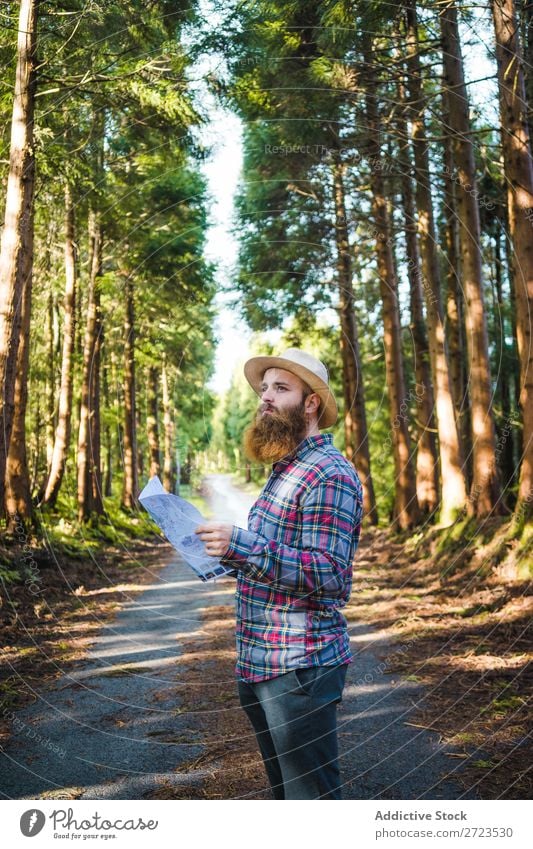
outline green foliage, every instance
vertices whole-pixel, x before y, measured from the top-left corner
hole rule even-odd
[[[16,582],[20,579],[19,573],[15,570],[9,568],[10,560],[6,558],[6,562],[4,564],[0,559],[0,582],[5,585]]]
[[[110,545],[117,547],[127,546],[133,539],[146,539],[153,535],[159,535],[159,531],[143,510],[133,517],[122,510],[118,496],[105,499],[105,517],[94,517],[93,521],[80,525],[77,519],[77,506],[74,498],[68,496],[62,491],[56,511],[52,514],[42,510],[41,517],[43,530],[47,541],[47,547],[59,559],[63,556],[82,559]]]
[[[170,396],[170,416],[176,429],[172,450],[184,454],[201,449],[209,441],[213,395],[204,389],[214,367],[214,271],[204,257],[208,199],[190,129],[200,121],[189,86],[190,59],[182,44],[183,28],[195,25],[195,4],[167,0],[83,3],[79,0],[65,0],[58,5],[42,4],[39,26],[39,71],[36,119],[37,179],[35,211],[35,263],[29,405],[27,427],[35,493],[46,476],[45,429],[47,414],[43,392],[52,371],[57,410],[63,328],[61,307],[64,288],[64,191],[69,183],[75,202],[78,285],[72,433],[63,494],[75,492],[79,401],[90,257],[88,223],[90,210],[98,214],[104,240],[102,275],[98,278],[103,326],[103,337],[100,403],[103,459],[111,443],[112,487],[115,498],[122,488],[121,447],[124,409],[122,380],[125,312],[124,280],[133,280],[135,307],[134,333],[138,421],[137,438],[141,462],[149,455],[146,431],[147,404],[145,386],[146,368],[166,363]],[[62,511],[66,505],[60,507],[56,541],[76,549],[75,527]],[[129,518],[120,516],[103,520],[101,532],[110,543],[120,536]],[[53,309],[53,363],[49,356],[47,316],[50,295]],[[161,452],[163,447],[162,400],[159,389],[158,405]],[[97,541],[98,521],[90,524]],[[141,536],[147,531],[142,524],[137,530]]]
[[[229,463],[229,467],[234,471],[241,472],[243,463],[242,446],[244,430],[250,423],[257,409],[259,402],[245,378],[242,369],[243,363],[239,363],[233,373],[230,386],[226,393],[218,399],[214,415],[214,425],[212,437],[209,448],[211,457],[215,458],[219,451],[225,455]]]
[[[120,468],[125,279],[134,281],[139,454],[144,463],[140,477],[147,477],[147,369],[167,364],[176,449],[182,461],[200,450],[223,451],[231,468],[243,468],[242,435],[258,403],[239,371],[223,399],[205,389],[214,363],[214,271],[203,255],[210,199],[199,171],[194,129],[201,123],[202,106],[191,94],[191,57],[221,49],[227,68],[208,77],[214,89],[243,118],[245,155],[236,213],[241,252],[233,302],[254,331],[283,330],[282,344],[301,345],[326,361],[340,407],[343,393],[339,344],[337,251],[332,169],[339,160],[344,164],[347,214],[373,476],[382,521],[386,524],[392,509],[394,479],[382,336],[381,303],[375,257],[376,232],[370,216],[369,183],[372,168],[381,167],[391,209],[395,252],[399,272],[402,333],[411,437],[417,439],[413,397],[414,372],[398,162],[402,140],[394,135],[398,75],[402,73],[402,9],[380,1],[324,0],[312,4],[297,0],[228,2],[215,9],[217,32],[210,32],[194,4],[172,0],[114,2],[63,0],[41,4],[36,140],[37,165],[35,262],[28,436],[35,492],[46,472],[44,388],[51,375],[45,321],[50,293],[54,310],[53,378],[58,389],[62,335],[61,301],[64,284],[64,190],[68,182],[76,201],[76,239],[80,285],[75,370],[73,436],[65,488],[73,493],[76,459],[75,443],[90,253],[87,225],[90,210],[99,212],[104,238],[103,273],[99,281],[104,332],[102,359],[109,390],[101,402],[102,426],[112,443],[114,496],[122,484]],[[510,388],[510,409],[501,404],[503,382],[516,372],[513,305],[506,262],[496,259],[496,247],[505,248],[504,188],[498,154],[499,132],[480,112],[476,117],[476,160],[479,177],[488,302],[493,305],[488,326],[496,396],[494,407],[498,440],[504,444],[506,423],[512,425],[516,463],[520,452],[517,386]],[[435,9],[421,8],[420,39],[437,219],[444,245],[445,207],[443,191],[441,90]],[[366,162],[365,73],[363,41],[372,32],[379,103],[387,144],[382,163]],[[0,53],[6,69],[0,100],[5,155],[11,113],[17,12],[16,3],[3,8]],[[513,539],[519,539],[529,517],[518,512]],[[441,540],[442,555],[458,541],[451,536]],[[342,421],[335,430],[336,444],[344,448]],[[468,534],[469,528],[459,519],[451,533]],[[264,338],[257,336],[257,351],[270,350]],[[502,284],[503,302],[496,303],[496,283]],[[111,541],[115,532],[106,525],[103,531]],[[527,563],[529,539],[522,544]],[[61,529],[66,545],[71,530]]]

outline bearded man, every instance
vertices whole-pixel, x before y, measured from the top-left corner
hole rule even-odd
[[[352,563],[359,539],[362,514],[362,488],[354,468],[333,445],[332,434],[319,432],[337,422],[337,409],[324,364],[304,351],[292,348],[277,357],[255,357],[245,362],[244,375],[262,402],[245,436],[245,449],[251,460],[273,464],[269,479],[249,513],[247,530],[220,522],[207,522],[196,528],[209,553],[234,568],[237,579],[236,600],[237,675],[240,701],[253,727],[275,799],[341,799],[336,718],[351,655],[346,621],[341,610],[351,595]]]

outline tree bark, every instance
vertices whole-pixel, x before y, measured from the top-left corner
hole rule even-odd
[[[24,280],[28,273],[28,265],[25,253],[34,236],[27,232],[33,228],[33,202],[35,178],[34,138],[34,106],[36,90],[36,49],[38,12],[39,0],[21,0],[18,29],[16,78],[12,114],[9,167],[6,198],[4,225],[0,244],[0,504],[4,505],[4,494],[6,467],[14,414],[15,377],[21,322],[21,308]]]
[[[40,405],[41,394],[39,384],[37,390],[34,394],[35,397],[34,406],[35,411],[34,416],[36,422],[36,426],[29,445],[30,451],[30,464],[31,468],[30,487],[30,493],[33,493],[37,487],[38,478],[40,471],[43,466],[40,461],[41,459],[41,435],[42,425],[40,424],[41,418],[40,413],[41,403]]]
[[[115,473],[122,471],[124,464],[124,455],[123,434],[124,428],[122,418],[122,410],[124,405],[123,392],[123,385],[119,371],[119,364],[117,354],[112,348],[109,354],[111,366],[111,383],[113,395],[113,412],[114,424],[113,437],[116,450],[111,452],[112,456],[117,458],[115,469]]]
[[[429,349],[423,307],[423,295],[421,282],[420,257],[417,235],[416,213],[411,176],[412,166],[408,150],[407,124],[404,115],[405,93],[403,83],[399,84],[399,100],[402,105],[397,120],[399,152],[398,157],[401,174],[401,189],[405,220],[406,249],[408,258],[407,266],[410,291],[411,330],[414,347],[418,438],[416,474],[416,486],[418,502],[421,510],[426,513],[432,513],[436,510],[439,500],[439,468],[434,411],[434,395],[432,382]]]
[[[513,0],[492,0],[492,12],[495,27],[504,167],[507,186],[507,202],[510,232],[513,249],[513,285],[515,293],[518,348],[520,361],[520,404],[523,422],[523,438],[517,509],[530,516],[533,512],[533,352],[532,348],[533,282],[533,165],[527,119],[527,106],[515,9]]]
[[[137,455],[137,476],[139,481],[144,478],[144,447],[141,443],[140,437],[145,435],[141,434],[143,414],[146,419],[146,411],[142,409],[142,404],[145,399],[142,396],[136,399],[136,413]]]
[[[156,366],[148,366],[146,375],[147,383],[147,417],[146,421],[150,463],[150,478],[155,475],[159,476],[161,469],[158,418],[158,370]]]
[[[522,40],[523,46],[524,60],[522,65],[524,73],[525,95],[526,108],[527,110],[526,117],[528,128],[530,143],[531,145],[533,138],[533,0],[524,0],[521,10],[520,15],[523,27],[523,35]]]
[[[509,292],[511,309],[510,313],[512,344],[512,358],[514,362],[512,383],[515,405],[519,410],[520,389],[521,385],[520,362],[518,347],[517,314],[516,294],[513,282],[514,250],[511,242],[508,204],[506,204],[502,224],[503,253],[505,261],[506,276],[510,283]],[[522,428],[517,428],[515,432],[515,444],[518,458],[521,458],[522,444]],[[519,459],[517,473],[521,472]]]
[[[32,299],[33,245],[33,221],[30,221],[23,234],[23,290],[22,295],[20,337],[18,347],[14,402],[14,416],[6,469],[5,508],[8,530],[13,530],[17,522],[29,523],[33,517],[30,482],[27,460],[26,428],[25,423],[28,393],[31,305]],[[33,218],[33,205],[29,212]]]
[[[75,326],[77,278],[76,261],[74,204],[72,198],[72,189],[68,181],[65,187],[65,272],[66,282],[63,308],[64,316],[63,342],[58,417],[51,465],[43,499],[43,503],[53,507],[56,502],[65,469],[70,442],[72,413],[73,375],[73,363],[76,327]]]
[[[466,488],[463,470],[463,460],[454,410],[444,327],[439,260],[436,247],[437,242],[432,199],[428,149],[424,117],[424,98],[422,86],[415,1],[408,0],[406,7],[407,16],[407,64],[409,80],[410,110],[413,149],[415,162],[417,219],[422,265],[422,279],[420,283],[425,297],[430,355],[435,401],[442,485],[440,519],[441,524],[450,524],[466,504]]]
[[[500,399],[502,418],[502,424],[497,430],[497,440],[502,482],[504,493],[513,485],[516,472],[514,461],[514,441],[511,414],[511,402],[510,387],[512,370],[512,357],[506,342],[505,311],[506,307],[503,292],[503,283],[501,247],[501,227],[498,219],[494,242],[494,314],[496,321],[496,332],[495,337],[496,359],[498,366],[498,376],[497,389]]]
[[[137,504],[136,500],[138,492],[136,416],[135,361],[135,339],[134,290],[133,281],[130,275],[124,274],[125,302],[124,352],[123,369],[124,409],[123,453],[124,473],[122,500],[123,507],[127,509],[135,509]]]
[[[175,452],[174,448],[175,444],[175,433],[172,413],[168,379],[168,370],[165,356],[164,356],[161,376],[164,423],[164,453],[163,482],[165,489],[169,492],[174,493],[176,488],[176,475]]]
[[[388,391],[392,442],[395,470],[395,500],[392,520],[394,525],[402,529],[410,528],[420,520],[420,513],[417,500],[415,475],[413,466],[407,420],[402,407],[406,402],[406,396],[400,330],[400,319],[396,277],[392,252],[390,231],[382,173],[379,165],[381,158],[381,138],[380,123],[377,105],[377,90],[371,42],[369,38],[365,43],[366,87],[365,95],[368,138],[367,148],[371,165],[370,179],[372,196],[372,210],[376,236],[376,252],[382,304],[386,374]]]
[[[104,430],[105,452],[106,459],[105,464],[104,489],[104,494],[107,498],[112,495],[112,490],[113,470],[112,466],[113,460],[112,439],[111,432],[108,421],[105,419]],[[103,362],[103,394],[104,408],[108,411],[110,407],[109,386],[108,365],[106,361],[106,356],[104,351]]]
[[[103,505],[101,491],[99,405],[99,381],[100,339],[101,333],[99,279],[101,275],[101,229],[98,214],[93,208],[89,210],[89,286],[83,360],[83,369],[81,393],[77,459],[77,484],[78,518],[80,522],[87,522],[93,513],[103,514]]]
[[[459,219],[457,210],[455,184],[452,178],[454,171],[452,147],[449,133],[444,133],[443,147],[444,159],[444,229],[446,296],[446,326],[449,358],[448,359],[451,391],[464,463],[465,479],[468,487],[471,482],[471,457],[472,453],[470,408],[467,387],[468,380],[466,343],[464,331],[464,301],[461,286],[460,252],[459,245]],[[443,91],[442,102],[445,125],[449,124],[448,117],[447,91]]]
[[[91,370],[90,391],[90,473],[91,495],[91,511],[97,515],[103,515],[104,511],[102,481],[101,454],[101,428],[100,391],[101,379],[100,375],[101,359],[101,352],[104,338],[99,281],[97,280],[95,291],[96,321],[96,335],[94,348],[93,365]],[[100,266],[99,277],[101,276],[101,264]],[[98,249],[101,250],[101,241]]]
[[[473,443],[473,478],[468,500],[469,512],[479,517],[503,511],[500,484],[495,452],[495,431],[492,413],[491,386],[485,306],[484,301],[480,227],[474,159],[467,92],[465,83],[455,0],[449,0],[440,13],[443,55],[444,79],[448,92],[449,118],[455,164],[458,172],[457,201],[460,225],[461,264],[465,297],[465,322],[469,361],[469,377]]]
[[[333,166],[333,179],[335,214],[335,232],[337,251],[337,272],[341,334],[340,339],[343,373],[345,451],[347,459],[353,464],[360,477],[363,490],[363,501],[364,515],[371,524],[377,524],[378,517],[370,465],[370,458],[363,383],[360,356],[358,333],[355,313],[351,258],[346,214],[344,181],[343,177],[344,167],[340,161],[336,161]]]
[[[54,333],[54,295],[51,285],[47,300],[46,329],[46,347],[47,353],[46,376],[45,392],[46,416],[46,445],[47,479],[50,471],[53,453],[55,429],[55,356]]]

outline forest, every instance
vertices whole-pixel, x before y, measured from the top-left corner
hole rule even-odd
[[[344,408],[338,438],[364,483],[366,519],[407,529],[431,519],[447,524],[462,513],[479,517],[513,512],[528,519],[533,498],[530,320],[532,263],[531,68],[531,6],[492,3],[500,118],[496,125],[468,105],[459,20],[474,28],[476,9],[455,4],[397,4],[395,16],[387,3],[217,3],[217,15],[228,16],[223,38],[188,3],[48,4],[18,4],[3,3],[4,122],[1,339],[3,504],[7,528],[62,507],[83,523],[105,515],[105,498],[117,498],[124,509],[135,510],[140,476],[162,473],[168,491],[176,489],[177,455],[185,478],[211,444],[215,393],[202,390],[213,368],[215,271],[203,257],[209,204],[199,164],[206,154],[193,130],[207,118],[189,80],[201,55],[209,51],[221,59],[205,82],[243,121],[245,150],[236,216],[241,241],[234,301],[261,344],[261,332],[278,327],[290,344],[309,344],[326,359]],[[237,390],[228,394],[216,443],[231,461],[251,402],[241,413]]]
[[[243,454],[243,434],[259,404],[236,363],[228,390],[212,389],[220,332],[216,324],[222,294],[251,333],[250,356],[299,346],[325,361],[340,412],[333,439],[360,476],[364,495],[363,535],[407,547],[414,561],[425,551],[437,556],[440,586],[465,566],[472,587],[504,594],[510,621],[523,623],[533,566],[533,2],[529,0],[398,0],[121,0],[22,0],[0,3],[1,112],[0,375],[0,578],[4,622],[11,628],[19,610],[39,618],[26,591],[61,563],[76,562],[77,585],[90,586],[94,558],[161,542],[136,498],[149,477],[159,475],[166,489],[202,504],[206,475],[225,473],[248,492],[260,490],[271,469],[255,465]],[[214,202],[203,167],[212,154],[202,131],[213,119],[210,103],[240,119],[244,151],[231,228],[238,245],[231,282],[223,280],[206,250]]]

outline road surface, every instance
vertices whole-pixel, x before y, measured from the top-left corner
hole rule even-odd
[[[180,716],[179,675],[175,662],[183,640],[202,629],[201,611],[207,606],[232,603],[235,582],[230,578],[207,586],[198,582],[176,555],[141,594],[123,602],[114,621],[104,626],[79,668],[38,693],[36,702],[16,713],[11,741],[0,753],[0,798],[141,799],[162,784],[181,784],[201,781],[202,769],[180,774],[179,765],[202,754],[202,739],[191,739],[185,716]],[[345,799],[441,799],[476,798],[463,791],[456,779],[442,777],[462,765],[439,741],[436,734],[409,726],[415,704],[426,695],[419,685],[388,671],[382,657],[391,657],[399,649],[365,624],[349,627],[355,660],[350,666],[343,701],[339,711],[339,745]],[[214,517],[244,526],[253,498],[233,486],[230,475],[212,475],[206,478],[208,497]]]

